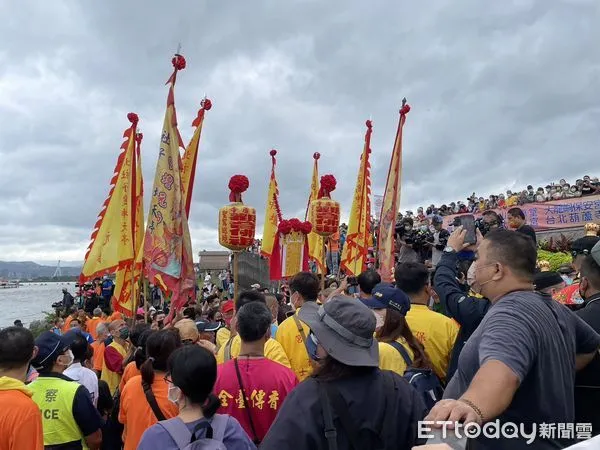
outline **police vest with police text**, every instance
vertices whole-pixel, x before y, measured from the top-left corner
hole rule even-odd
[[[44,446],[49,446],[67,443],[77,441],[82,441],[82,447],[86,449],[84,437],[73,415],[73,405],[76,392],[80,385],[74,381],[69,381],[56,377],[39,376],[36,380],[29,384],[28,387],[33,394],[32,398],[41,410],[43,427],[44,441]]]

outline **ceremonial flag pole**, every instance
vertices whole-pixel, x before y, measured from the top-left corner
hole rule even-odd
[[[325,244],[325,239],[314,231],[311,232],[308,237],[309,259],[312,260],[317,266],[319,274],[320,272],[324,280],[325,272],[323,263],[325,252],[324,248]],[[320,153],[316,152],[313,155],[314,162],[311,185],[311,191],[309,197],[305,217],[313,226],[313,231],[315,226],[315,222],[310,210],[310,205],[312,201],[318,199],[319,187],[319,176],[318,161],[320,157]]]
[[[278,199],[278,188],[275,174],[276,158],[277,150],[273,149],[270,152],[272,163],[270,179],[268,189],[266,204],[265,219],[262,238],[261,251],[263,257],[270,258],[274,249],[275,236],[277,232],[278,224],[282,219]]]
[[[364,269],[368,252],[369,236],[370,231],[371,203],[370,199],[371,191],[370,166],[369,158],[371,153],[370,144],[372,132],[372,121],[367,119],[366,124],[367,130],[365,136],[365,141],[358,173],[352,206],[348,226],[346,241],[342,254],[341,262],[341,266],[347,274],[354,276],[358,276]]]
[[[135,281],[134,267],[135,253],[135,234],[137,190],[137,172],[141,170],[137,165],[136,144],[138,117],[135,113],[129,113],[127,116],[132,125],[123,134],[124,139],[111,182],[111,187],[108,197],[104,202],[93,230],[80,277],[80,283],[108,274],[117,273],[115,289],[112,301],[114,309],[130,317],[134,314],[131,307],[134,293],[133,285]]]
[[[171,291],[171,307],[167,322],[171,321],[175,314],[187,301],[194,291],[195,277],[193,266],[191,241],[182,182],[182,163],[179,149],[184,147],[177,125],[174,90],[178,71],[186,68],[186,62],[182,55],[176,54],[171,61],[175,70],[167,82],[169,86],[166,109],[157,164],[143,249],[144,255],[144,272],[147,278],[160,286],[163,292]]]
[[[143,178],[141,156],[141,145],[143,138],[143,134],[139,131],[136,135],[136,160],[135,183],[135,200],[134,223],[134,238],[133,242],[135,259],[131,276],[132,288],[132,298],[135,299],[135,304],[132,299],[132,316],[135,315],[141,291],[139,283],[142,282],[142,262],[141,258],[144,238],[144,216],[143,193]]]
[[[379,269],[382,281],[391,283],[394,267],[395,222],[400,205],[401,189],[402,161],[402,141],[403,129],[406,119],[406,115],[411,110],[404,97],[402,101],[402,106],[399,112],[400,116],[392,155],[382,205],[378,237],[378,251]]]
[[[195,130],[182,159],[182,176],[181,174],[185,203],[185,208],[189,220],[192,194],[194,185],[196,166],[197,161],[199,144],[205,115],[205,112],[211,109],[212,105],[211,100],[205,97],[201,102],[201,107],[196,118],[192,124]]]

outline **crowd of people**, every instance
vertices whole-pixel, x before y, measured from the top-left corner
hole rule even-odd
[[[492,209],[503,209],[533,203],[542,203],[547,201],[577,198],[596,194],[600,192],[600,182],[598,178],[587,175],[571,184],[562,178],[558,183],[552,183],[536,189],[531,185],[521,191],[506,190],[506,194],[491,195],[487,198],[478,196],[474,193],[464,201],[452,202],[448,205],[444,204],[438,207],[433,204],[426,208],[418,207],[416,216],[412,211],[406,211],[405,217],[409,217],[421,221],[436,215],[443,216],[468,213],[480,213]]]
[[[536,270],[536,248],[530,234],[492,227],[473,244],[464,243],[466,231],[459,226],[449,236],[434,270],[419,261],[397,262],[392,283],[383,282],[379,273],[367,269],[355,279],[336,279],[322,292],[320,279],[312,272],[300,272],[273,294],[255,284],[231,299],[222,285],[213,286],[179,311],[170,313],[165,299],[155,305],[150,301],[132,318],[97,307],[89,314],[78,307],[37,338],[21,325],[0,330],[0,438],[1,449],[218,449],[409,449],[427,443],[422,431],[423,420],[434,428],[444,421],[481,426],[492,422],[517,424],[518,432],[493,436],[482,434],[469,438],[473,448],[557,449],[600,434],[600,334],[600,302],[600,237],[588,236],[574,242],[572,272],[568,275]],[[575,286],[584,302],[570,308],[552,299],[552,294]],[[555,424],[552,430],[539,428],[544,424]]]

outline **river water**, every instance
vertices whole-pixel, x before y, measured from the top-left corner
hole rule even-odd
[[[75,282],[59,282],[53,283],[49,282],[47,283],[24,283],[18,288],[4,289],[0,288],[0,328],[12,325],[15,319],[20,319],[27,328],[31,321],[44,317],[44,311],[52,312],[52,303],[62,300],[62,289],[66,288],[73,296],[75,292]]]

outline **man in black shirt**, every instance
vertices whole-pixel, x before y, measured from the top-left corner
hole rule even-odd
[[[515,207],[508,210],[507,215],[509,226],[514,229],[518,232],[522,233],[530,237],[537,246],[536,233],[532,227],[526,224],[525,215],[521,209],[517,207]]]
[[[600,433],[600,412],[598,408],[598,402],[600,402],[600,355],[597,354],[589,365],[577,373],[575,388],[576,423],[591,423],[594,436]],[[600,332],[600,245],[596,244],[589,255],[585,256],[581,266],[580,275],[579,292],[584,301],[584,307],[576,312],[578,316],[591,326],[596,332]]]

